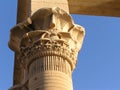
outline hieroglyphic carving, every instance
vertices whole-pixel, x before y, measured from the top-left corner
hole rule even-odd
[[[59,8],[43,8],[41,9],[40,9],[36,12],[33,15],[23,22],[14,27],[11,31],[10,41],[9,43],[9,47],[16,52],[20,53],[20,56],[21,64],[23,64],[25,70],[29,70],[31,71],[27,74],[31,73],[33,74],[37,72],[32,72],[33,68],[36,67],[32,64],[34,63],[41,58],[48,56],[49,59],[51,56],[54,57],[54,58],[52,58],[47,61],[47,59],[45,59],[46,61],[43,66],[44,66],[44,68],[38,71],[40,72],[41,71],[50,70],[51,67],[49,66],[53,66],[55,68],[51,70],[61,71],[60,70],[65,73],[68,74],[65,68],[68,62],[70,65],[71,72],[75,67],[78,53],[81,48],[85,33],[84,28],[81,26],[74,24],[74,23],[70,15],[63,10]],[[63,68],[57,68],[57,67],[55,63],[57,60],[51,61],[51,64],[49,65],[45,65],[46,62],[50,62],[50,60],[53,60],[56,57],[61,58],[61,64]],[[63,59],[67,62],[65,65],[63,65],[63,61],[65,63],[62,59]]]

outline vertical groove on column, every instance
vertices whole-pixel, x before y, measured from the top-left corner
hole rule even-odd
[[[29,73],[30,75],[28,76],[32,77],[34,74],[42,72],[47,71],[49,70],[62,72],[66,74],[70,75],[71,70],[70,65],[67,61],[68,60],[64,60],[62,57],[54,56],[44,56],[46,57],[42,57],[38,59],[33,61],[29,68]]]
[[[36,90],[37,86],[40,90],[54,90],[52,89],[57,90],[73,90],[72,87],[72,80],[70,76],[71,76],[70,73],[67,72],[71,72],[70,65],[67,61],[68,60],[64,60],[62,57],[56,56],[51,55],[53,56],[48,56],[40,57],[40,58],[35,60],[30,64],[29,69],[29,80],[30,78],[29,84],[29,88],[30,86],[29,90]],[[68,66],[68,70],[67,68]]]

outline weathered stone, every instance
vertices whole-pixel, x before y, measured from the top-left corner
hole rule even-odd
[[[41,8],[46,8],[47,7],[51,8],[54,7],[58,7],[64,10],[69,13],[68,0],[59,0],[61,1],[57,0],[31,0],[31,14],[32,14],[36,11]]]
[[[119,13],[120,7],[120,1],[118,0],[18,0],[19,4],[18,5],[18,18],[17,22],[19,22],[23,21],[33,13],[40,8],[49,7],[59,7],[63,9],[72,14],[78,14],[91,15],[106,16],[115,16],[120,17],[120,11]]]
[[[68,0],[18,0],[18,10],[17,19],[17,23],[19,23],[23,21],[33,14],[34,12],[41,8],[46,8],[47,7],[51,8],[54,7],[58,7],[64,10],[69,13],[69,11]]]
[[[74,24],[74,23],[71,17],[68,13],[63,10],[59,8],[43,8],[38,10],[33,14],[33,15],[26,20],[15,26],[11,31],[11,36],[9,44],[9,47],[16,52],[19,53],[19,57],[20,63],[19,63],[22,67],[20,73],[23,74],[22,81],[19,77],[15,79],[18,80],[21,87],[17,87],[17,88],[21,88],[20,90],[24,90],[23,87],[27,87],[28,89],[29,90],[57,90],[73,90],[72,81],[72,72],[74,69],[76,65],[77,57],[78,53],[81,48],[85,33],[84,28],[81,26]],[[13,88],[9,90],[16,90],[14,86]]]
[[[77,14],[91,15],[104,16],[109,16],[120,17],[120,11],[119,13],[120,9],[120,0],[68,0],[70,13]]]

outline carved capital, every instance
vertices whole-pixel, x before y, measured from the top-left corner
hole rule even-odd
[[[82,42],[85,34],[84,28],[81,26],[74,24],[74,23],[70,15],[63,10],[59,8],[43,8],[41,9],[40,9],[36,12],[30,17],[26,20],[21,23],[17,24],[14,28],[11,29],[10,41],[9,42],[9,47],[16,52],[20,52],[20,44],[22,39],[24,35],[30,33],[32,35],[31,33],[33,32],[34,33],[38,31],[38,33],[40,29],[41,33],[41,34],[46,32],[47,33],[50,35],[50,32],[54,37],[54,34],[58,34],[59,37],[61,34],[61,38],[64,38],[67,42],[71,42],[76,43],[75,47],[74,45],[72,46],[78,50],[76,51],[79,51],[81,46],[82,46]],[[70,39],[71,36],[71,41]]]
[[[71,17],[68,13],[63,10],[59,8],[42,8],[35,12],[33,15],[23,22],[15,26],[11,31],[10,39],[9,43],[9,47],[14,51],[18,53],[20,53],[20,60],[25,69],[29,71],[29,77],[39,72],[47,70],[54,70],[62,72],[66,74],[67,75],[71,76],[71,72],[75,67],[77,59],[78,53],[81,48],[85,34],[84,28],[81,26],[74,24],[74,23]],[[40,68],[39,69],[33,70],[36,66]],[[44,64],[44,69],[43,67]],[[49,65],[48,63],[49,61]]]

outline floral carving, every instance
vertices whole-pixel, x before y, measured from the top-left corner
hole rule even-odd
[[[22,62],[25,69],[28,68],[32,61],[45,56],[53,56],[57,57],[57,56],[66,60],[70,65],[72,70],[74,69],[76,64],[77,58],[78,53],[81,48],[85,34],[84,28],[81,26],[74,24],[74,23],[71,17],[68,13],[63,10],[59,8],[42,8],[37,11],[30,17],[26,20],[24,22],[20,23],[11,29],[11,33],[10,37],[9,46],[12,50],[20,54],[20,56],[21,64]]]

